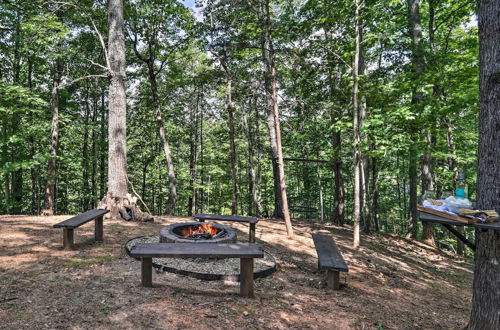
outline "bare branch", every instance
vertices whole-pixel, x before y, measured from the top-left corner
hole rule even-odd
[[[99,75],[91,75],[83,76],[68,82],[59,85],[59,89],[61,89],[69,86],[79,81],[90,78],[108,78],[108,75],[101,74]]]

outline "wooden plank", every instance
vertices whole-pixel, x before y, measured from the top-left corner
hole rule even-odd
[[[197,219],[201,221],[210,220],[230,221],[237,222],[257,223],[260,219],[255,217],[233,216],[226,215],[210,214],[196,214],[194,219]]]
[[[313,234],[312,237],[317,251],[318,259],[318,263],[321,269],[329,269],[339,271],[348,272],[348,267],[345,262],[334,240],[329,236],[318,234]]]
[[[169,257],[173,258],[196,257],[238,258],[260,258],[264,257],[264,253],[260,245],[248,243],[232,243],[228,244],[206,243],[139,243],[134,246],[129,254],[134,257]]]
[[[75,228],[80,226],[81,225],[93,220],[97,217],[102,216],[107,213],[109,212],[109,210],[97,209],[93,209],[61,222],[54,225],[52,226],[55,228]]]
[[[66,250],[74,250],[74,233],[72,228],[64,228],[63,231],[63,249]]]
[[[477,220],[464,217],[454,214],[452,214],[440,211],[425,207],[421,206],[417,206],[417,209],[422,212],[439,216],[448,219],[468,224],[476,223],[476,221]]]
[[[141,277],[142,285],[145,287],[152,287],[152,258],[147,257],[143,257],[141,261]]]
[[[254,267],[253,258],[240,258],[240,295],[247,297],[254,297],[253,282],[253,269]]]

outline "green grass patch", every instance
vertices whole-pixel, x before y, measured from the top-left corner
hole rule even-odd
[[[80,259],[74,258],[70,259],[63,263],[63,266],[66,267],[70,268],[83,267],[94,264],[100,264],[113,261],[116,258],[113,256],[100,256],[102,257],[97,257],[85,259]]]
[[[118,234],[123,232],[127,229],[124,227],[116,225],[111,225],[113,226],[109,226],[111,227],[107,229],[107,232],[114,233],[118,233]]]

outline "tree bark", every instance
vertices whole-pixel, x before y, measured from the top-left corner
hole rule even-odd
[[[123,29],[123,0],[109,0],[108,5],[108,29],[109,33],[108,44],[109,67],[110,73],[110,80],[108,92],[109,111],[108,122],[108,191],[115,196],[125,197],[128,191],[127,184],[127,161],[126,138],[126,114],[127,110],[126,97],[126,53]]]
[[[50,103],[52,115],[51,126],[51,135],[49,149],[50,157],[48,161],[47,172],[47,180],[45,192],[45,203],[44,208],[41,212],[41,215],[50,216],[55,214],[55,196],[57,177],[57,162],[58,138],[59,108],[59,86],[61,82],[64,67],[64,63],[62,59],[58,58],[55,63],[54,66],[53,78],[51,94],[51,101]]]
[[[477,205],[479,209],[488,210],[494,209],[500,214],[500,90],[500,19],[500,0],[478,0],[478,9],[480,69],[479,125],[478,166],[477,189]],[[471,315],[468,329],[500,329],[500,231],[480,229],[476,228],[476,248]]]
[[[281,136],[277,95],[276,78],[276,72],[274,60],[274,54],[272,42],[270,8],[269,0],[264,0],[260,5],[259,16],[262,26],[262,30],[261,48],[263,60],[265,68],[265,86],[268,110],[268,117],[267,121],[272,147],[274,164],[273,168],[276,174],[275,187],[276,201],[280,199],[281,205],[276,205],[279,212],[279,206],[281,206],[282,215],[285,222],[287,234],[290,238],[294,235],[289,213],[288,203],[286,189],[284,166],[281,141]]]
[[[231,211],[232,215],[236,215],[238,212],[238,201],[239,197],[238,180],[238,168],[237,159],[235,130],[234,111],[235,110],[234,105],[232,101],[232,81],[230,77],[227,77],[226,96],[226,108],[228,112],[228,118],[229,132],[230,144],[231,166],[232,190],[232,202]]]
[[[425,66],[424,57],[422,49],[422,26],[420,12],[420,8],[421,0],[407,0],[408,4],[408,16],[412,41],[412,52],[413,80],[418,81],[424,72]],[[415,127],[410,127],[409,170],[409,180],[410,200],[409,204],[410,210],[410,226],[411,228],[410,235],[413,239],[417,237],[418,223],[417,198],[417,158],[418,149],[415,141],[418,141],[417,130]],[[417,112],[417,105],[423,101],[422,97],[415,87],[412,92],[412,98],[411,102],[415,110],[413,111]]]
[[[359,104],[359,78],[361,63],[361,57],[362,23],[360,17],[360,13],[361,5],[360,0],[355,0],[355,56],[353,66],[353,153],[353,173],[353,212],[352,216],[353,222],[353,247],[358,248],[360,244],[360,224],[362,207],[363,189],[363,182],[362,178],[364,174],[361,147],[361,128],[363,112],[363,106]]]
[[[150,52],[150,59],[146,62],[148,66],[149,79],[151,87],[153,101],[155,109],[155,116],[157,125],[162,143],[163,150],[166,158],[168,174],[169,190],[169,198],[168,198],[166,214],[171,215],[175,214],[177,195],[177,190],[176,177],[172,153],[170,145],[163,121],[161,103],[159,98],[155,72],[154,71],[154,57]]]
[[[242,125],[245,132],[247,138],[248,150],[248,164],[247,168],[248,172],[249,190],[250,194],[249,203],[249,210],[248,214],[253,215],[259,217],[262,211],[260,201],[260,197],[258,193],[258,186],[256,174],[255,170],[254,157],[254,150],[255,144],[254,131],[252,126],[250,125],[247,114],[243,111],[242,118]]]

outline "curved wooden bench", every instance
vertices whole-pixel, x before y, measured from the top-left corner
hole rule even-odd
[[[327,269],[327,288],[335,290],[339,290],[340,286],[340,272],[348,272],[348,268],[333,238],[329,236],[318,234],[313,234],[312,236],[318,256],[318,269]]]
[[[187,258],[191,257],[202,258],[240,258],[240,294],[243,296],[253,297],[253,258],[263,258],[264,254],[263,250],[259,244],[243,243],[222,244],[212,243],[139,243],[134,246],[130,252],[131,257],[141,258],[141,273],[142,285],[145,287],[152,287],[152,258]]]
[[[56,224],[52,226],[55,228],[63,228],[63,249],[68,250],[74,250],[74,237],[73,233],[74,229],[90,221],[95,220],[95,241],[103,241],[103,215],[109,212],[109,210],[99,209],[93,209]]]

